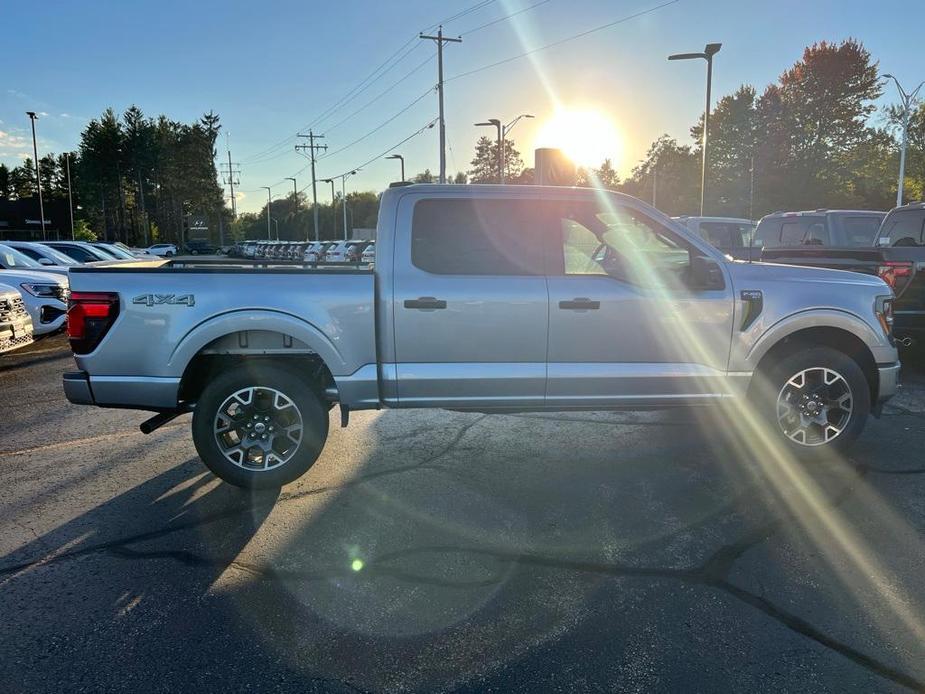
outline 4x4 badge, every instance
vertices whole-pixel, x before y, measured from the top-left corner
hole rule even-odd
[[[157,305],[184,305],[192,308],[195,304],[195,296],[192,294],[179,295],[169,294],[142,294],[133,298],[132,303],[138,305],[145,305],[149,307]]]

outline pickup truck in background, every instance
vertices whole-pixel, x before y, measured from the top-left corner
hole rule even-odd
[[[245,487],[275,487],[298,478],[316,461],[328,435],[329,409],[339,404],[344,425],[351,410],[420,407],[487,412],[643,409],[720,404],[714,426],[726,434],[748,419],[764,423],[759,439],[769,454],[815,458],[839,453],[859,435],[869,414],[895,393],[900,366],[890,327],[892,292],[878,277],[823,270],[736,262],[649,205],[626,195],[593,189],[508,185],[414,185],[396,185],[381,195],[375,268],[312,268],[224,259],[72,269],[68,332],[79,370],[64,375],[64,389],[70,402],[155,411],[141,429],[148,432],[181,413],[192,411],[192,440],[205,464],[223,480]]]
[[[815,237],[810,225],[803,224],[806,232],[801,245],[797,232],[786,238],[793,245],[762,248],[761,261],[838,269],[879,276],[891,287],[895,294],[894,311],[894,333],[900,344],[907,347],[920,346],[925,336],[925,203],[918,202],[895,208],[886,215],[875,234],[868,238],[866,225],[859,221],[852,221],[848,225],[857,231],[856,236],[833,236],[826,239],[842,242],[841,246],[806,241]],[[763,227],[765,218],[759,223],[758,234],[769,234]],[[779,221],[775,220],[771,230],[777,229]]]
[[[681,216],[674,219],[726,254],[738,259],[750,259],[753,237],[756,227],[756,223],[750,220],[742,218],[712,217]]]

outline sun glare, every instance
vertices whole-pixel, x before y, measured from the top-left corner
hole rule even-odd
[[[542,125],[536,143],[536,147],[553,147],[561,149],[577,165],[587,167],[599,167],[605,159],[610,159],[615,168],[619,167],[622,154],[622,144],[620,135],[615,125],[609,118],[599,111],[587,109],[563,109],[555,112],[550,119]]]

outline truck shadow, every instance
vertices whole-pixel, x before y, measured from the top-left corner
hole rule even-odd
[[[537,691],[562,681],[586,682],[588,690],[621,682],[669,690],[686,689],[694,680],[713,690],[742,686],[740,667],[727,641],[689,635],[722,633],[731,617],[759,647],[787,648],[791,658],[834,682],[923,684],[901,654],[864,650],[848,636],[856,624],[829,629],[777,605],[794,570],[764,550],[769,541],[807,543],[804,533],[753,464],[710,436],[690,416],[659,413],[492,416],[426,411],[356,413],[350,430],[333,430],[327,451],[305,477],[280,492],[251,494],[220,483],[193,458],[60,525],[0,560],[0,605],[7,677],[23,689],[89,680],[98,689],[144,688],[153,676],[164,689],[271,687],[311,691],[482,689]],[[866,481],[855,466],[841,464],[814,470],[822,505],[837,510]],[[811,595],[823,611],[844,612],[844,593],[836,583]]]

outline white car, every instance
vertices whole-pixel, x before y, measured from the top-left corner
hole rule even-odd
[[[53,333],[63,328],[66,321],[67,305],[69,294],[68,276],[41,271],[18,269],[12,270],[2,269],[0,273],[0,283],[12,286],[20,291],[25,307],[32,319],[34,334],[38,336]]]
[[[0,270],[38,270],[49,273],[67,276],[68,270],[66,266],[45,265],[35,260],[13,247],[4,243],[0,243]]]
[[[13,287],[0,283],[0,353],[10,351],[33,343],[33,327],[31,318],[25,307],[21,294]]]
[[[178,250],[176,245],[167,243],[162,243],[158,244],[155,244],[145,249],[147,253],[162,257],[171,257],[177,254]]]
[[[324,260],[324,253],[327,248],[331,246],[330,242],[312,242],[305,250],[303,253],[303,262],[318,262]]]
[[[24,241],[17,241],[8,240],[3,242],[3,244],[18,251],[24,255],[30,258],[40,265],[47,269],[52,267],[67,268],[73,266],[80,265],[77,261],[69,256],[55,249],[41,243]]]
[[[361,256],[361,264],[374,264],[375,260],[375,242],[370,242],[364,249]]]
[[[346,256],[348,248],[356,242],[345,241],[341,241],[330,247],[326,252],[323,259],[326,262],[343,262],[347,260]]]

